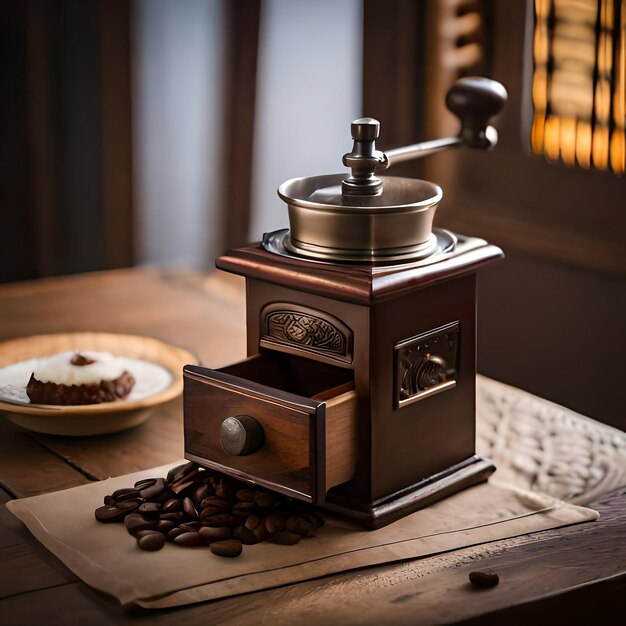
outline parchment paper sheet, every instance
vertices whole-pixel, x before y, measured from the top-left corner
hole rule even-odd
[[[159,552],[142,552],[121,524],[101,524],[94,519],[94,509],[101,505],[104,496],[119,488],[131,486],[142,478],[164,476],[177,463],[66,490],[9,502],[7,506],[28,528],[33,535],[86,583],[117,598],[122,605],[135,604],[148,608],[162,608],[209,600],[282,585],[356,568],[424,556],[524,534],[597,519],[596,511],[564,503],[544,495],[523,491],[492,481],[473,487],[376,531],[370,531],[331,517],[315,537],[305,539],[295,546],[283,546],[267,543],[244,547],[243,554],[234,560],[217,557],[206,548],[185,548],[169,543]]]

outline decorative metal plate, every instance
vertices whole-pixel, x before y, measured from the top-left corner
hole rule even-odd
[[[454,387],[456,383],[457,376],[460,323],[457,321],[400,342],[395,345],[396,392],[395,407],[399,408]]]
[[[266,347],[296,354],[304,352],[310,357],[329,362],[340,362],[350,364],[352,360],[353,335],[351,330],[339,320],[324,312],[291,303],[272,303],[264,307],[261,312],[261,332],[260,345]]]

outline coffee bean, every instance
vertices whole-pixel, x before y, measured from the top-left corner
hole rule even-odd
[[[95,516],[98,521],[105,523],[109,523],[122,521],[130,512],[128,509],[120,508],[115,505],[111,504],[109,505],[105,505],[100,507],[95,510]]]
[[[210,506],[201,510],[200,515],[201,519],[223,513],[223,510],[219,508]]]
[[[241,489],[236,492],[236,497],[239,501],[246,502],[254,502],[255,497],[256,493],[253,489]]]
[[[245,525],[248,529],[253,530],[262,523],[262,519],[259,516],[255,515],[251,515],[246,519],[245,524]]]
[[[285,518],[282,514],[278,513],[272,513],[266,517],[265,521],[265,525],[268,533],[273,534],[277,532],[282,531],[285,527]]]
[[[164,479],[158,477],[153,484],[142,489],[141,488],[140,494],[143,499],[150,501],[154,498],[159,498],[167,488],[167,486]]]
[[[192,495],[193,502],[197,505],[209,494],[209,487],[205,482],[195,489]]]
[[[164,520],[181,521],[184,517],[184,513],[181,511],[177,511],[175,512],[160,513],[159,517],[162,520]]]
[[[244,544],[248,545],[252,545],[258,542],[255,535],[253,531],[249,529],[245,526],[237,526],[233,531],[233,536],[236,538],[241,540]]]
[[[202,526],[197,532],[202,536],[206,543],[210,543],[216,541],[221,541],[232,538],[232,533],[230,528],[226,527],[206,527]]]
[[[167,475],[167,482],[171,484],[180,480],[197,469],[197,465],[193,462],[189,462],[185,463],[170,469]]]
[[[285,530],[282,530],[269,535],[266,540],[272,543],[283,545],[294,545],[298,543],[301,539],[301,535]]]
[[[254,534],[257,541],[257,542],[261,542],[265,540],[268,534],[265,526],[264,523],[260,523],[259,525],[255,527],[252,531]]]
[[[180,497],[184,497],[187,493],[193,491],[195,483],[195,480],[185,480],[177,482],[171,485],[171,489],[174,494]]]
[[[125,500],[114,503],[118,508],[123,509],[129,511],[133,511],[137,509],[144,501],[140,498],[133,499]]]
[[[172,529],[177,527],[177,523],[172,520],[159,520],[156,525],[155,530],[166,534]]]
[[[204,518],[202,522],[203,525],[211,527],[230,527],[235,525],[235,520],[233,516],[229,514],[222,513]]]
[[[172,512],[181,511],[183,508],[182,502],[176,498],[172,498],[165,501],[162,506],[162,512]]]
[[[172,541],[178,536],[188,532],[183,529],[176,527],[167,532],[166,536],[167,540]]]
[[[323,518],[317,515],[313,512],[302,510],[298,510],[298,516],[302,517],[310,522],[315,528],[319,528],[323,526],[325,522]]]
[[[115,504],[115,500],[112,495],[106,495],[104,498],[103,503],[106,505]]]
[[[161,508],[161,504],[153,502],[144,502],[137,508],[137,512],[144,515],[148,517],[154,517],[159,515]]]
[[[227,540],[217,541],[210,543],[210,549],[213,554],[224,557],[236,557],[240,555],[242,551],[242,542],[236,539],[229,539]]]
[[[191,498],[185,497],[183,500],[183,510],[188,516],[198,518],[198,513]]]
[[[469,573],[469,579],[472,585],[479,588],[490,588],[496,586],[499,582],[499,576],[495,572],[491,571],[474,571]]]
[[[143,479],[139,481],[136,482],[134,486],[135,488],[141,490],[151,486],[155,484],[157,479],[155,478],[149,478],[147,479]]]
[[[184,546],[189,547],[197,546],[201,545],[205,545],[205,542],[201,536],[198,532],[192,531],[194,532],[185,532],[179,535],[174,538],[174,543]]]
[[[124,524],[126,528],[130,534],[143,530],[152,529],[156,527],[156,521],[147,519],[141,515],[137,513],[131,513],[124,518]]]
[[[285,525],[286,530],[297,534],[303,536],[307,536],[314,530],[315,526],[310,522],[302,517],[298,516],[292,516],[287,519]]]
[[[232,483],[226,478],[221,478],[215,486],[215,492],[216,496],[227,499],[233,498],[234,490]]]
[[[137,543],[139,547],[143,550],[150,551],[157,551],[164,547],[165,541],[165,537],[159,533],[154,532],[142,536],[138,538]]]
[[[198,531],[201,526],[200,522],[187,522],[179,525],[179,528],[183,529],[186,531],[190,532],[194,532]]]
[[[256,492],[254,498],[255,503],[260,507],[265,509],[269,508],[273,505],[277,498],[272,494],[268,492]]]
[[[141,537],[146,536],[150,534],[160,534],[162,535],[164,533],[161,533],[156,530],[146,529],[148,530],[141,530],[133,533],[133,535],[136,539],[140,539]]]
[[[134,499],[140,495],[140,491],[138,489],[130,488],[122,488],[124,489],[119,489],[113,492],[112,497],[116,502],[120,502],[125,500]]]
[[[207,507],[214,507],[219,509],[222,511],[230,511],[234,504],[230,501],[221,497],[215,496],[210,496],[203,498],[198,508],[203,509]]]
[[[253,511],[257,509],[257,504],[253,501],[243,501],[236,503],[233,507],[233,512],[238,511],[248,512]]]

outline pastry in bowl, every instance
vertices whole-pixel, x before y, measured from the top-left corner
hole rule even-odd
[[[110,353],[89,351],[63,352],[39,360],[35,366],[26,388],[26,393],[32,403],[55,405],[76,405],[95,404],[126,399],[135,383],[135,379],[125,368],[122,360]]]

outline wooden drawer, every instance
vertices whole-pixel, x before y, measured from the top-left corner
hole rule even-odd
[[[293,356],[266,352],[219,370],[213,370],[197,366],[186,366],[184,370],[184,415],[185,457],[241,479],[256,483],[297,498],[316,503],[322,503],[329,488],[352,479],[354,473],[356,449],[356,394],[353,390],[352,371]],[[255,419],[263,430],[263,443],[259,449],[245,456],[232,455],[223,448],[220,437],[221,426],[228,417],[246,415]]]

